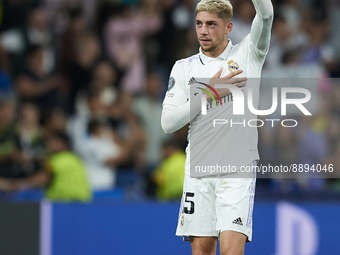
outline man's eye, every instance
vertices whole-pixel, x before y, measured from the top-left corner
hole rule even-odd
[[[215,24],[214,23],[210,23],[209,26],[215,26]]]

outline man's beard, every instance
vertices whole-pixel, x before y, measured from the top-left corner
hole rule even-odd
[[[217,47],[220,46],[221,42],[222,43],[224,39],[224,37],[221,37],[220,40],[218,40],[215,44],[212,40],[211,42],[210,40],[211,44],[210,46],[202,46],[201,42],[200,41],[199,39],[199,43],[201,47],[204,52],[211,52],[215,50],[216,50]]]
[[[214,51],[217,47],[219,45],[217,45],[213,43],[212,44],[211,46],[202,46],[202,44],[200,44],[201,47],[204,52],[210,52]]]

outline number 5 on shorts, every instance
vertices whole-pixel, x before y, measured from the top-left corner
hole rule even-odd
[[[193,214],[194,212],[194,207],[195,209],[194,202],[189,200],[188,198],[193,197],[194,197],[194,193],[188,192],[185,195],[185,202],[189,202],[190,203],[190,207],[188,210],[188,207],[184,207],[183,210],[185,214]]]

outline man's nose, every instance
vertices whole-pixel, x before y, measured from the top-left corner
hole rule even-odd
[[[207,25],[203,24],[205,25],[202,25],[201,31],[201,35],[207,35],[208,33],[208,29]]]

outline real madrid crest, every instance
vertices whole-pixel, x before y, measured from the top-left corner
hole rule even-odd
[[[183,227],[184,223],[184,216],[182,216],[181,219],[181,227]]]
[[[228,64],[228,68],[230,72],[237,71],[239,68],[239,64],[235,62],[232,60],[231,60],[227,62]]]

